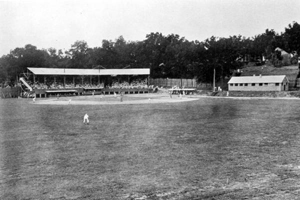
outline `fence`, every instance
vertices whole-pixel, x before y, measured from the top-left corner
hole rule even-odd
[[[150,85],[166,87],[181,86],[181,80],[182,82],[182,86],[186,88],[195,88],[205,90],[212,90],[213,86],[213,84],[211,83],[200,83],[195,79],[165,79],[160,78],[156,79],[150,79]],[[219,86],[223,89],[227,89],[227,84],[228,80],[224,80],[221,84],[221,82],[217,82],[216,85],[217,88]]]
[[[160,78],[156,78],[158,79],[150,79],[150,85],[160,86],[167,87],[179,86],[185,87],[189,87],[196,88],[198,84],[197,83],[196,79],[173,79],[165,78],[167,79]]]
[[[19,87],[16,87],[12,88],[0,88],[0,94],[1,98],[18,98],[16,97],[20,96],[21,92],[21,88]]]

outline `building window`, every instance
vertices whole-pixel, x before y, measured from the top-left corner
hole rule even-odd
[[[268,83],[264,83],[265,86],[268,86]]]
[[[237,82],[235,85],[236,86],[238,86]]]
[[[279,83],[275,83],[275,86],[279,86]]]
[[[263,83],[259,83],[259,86],[263,86]]]
[[[251,86],[255,86],[255,83],[252,83]]]
[[[248,83],[245,83],[244,86],[248,86]]]
[[[243,86],[243,83],[238,84],[241,86]]]
[[[230,85],[231,86],[233,86],[232,82]]]

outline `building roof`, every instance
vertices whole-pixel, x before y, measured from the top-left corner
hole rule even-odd
[[[278,47],[274,50],[276,51],[280,51],[282,56],[283,55],[289,54],[287,52],[282,49]]]
[[[287,77],[284,75],[278,75],[276,76],[235,76],[230,79],[228,83],[228,84],[233,83],[280,83],[284,81],[285,78],[288,81]]]
[[[38,75],[110,75],[114,76],[119,75],[149,75],[150,73],[150,69],[148,68],[141,68],[121,69],[81,69],[61,68],[28,68],[33,74]]]

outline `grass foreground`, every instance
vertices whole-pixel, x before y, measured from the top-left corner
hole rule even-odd
[[[300,169],[299,100],[247,100],[208,98],[203,98],[196,101],[172,103],[121,105],[47,105],[31,104],[29,100],[11,99],[0,100],[0,199],[144,199],[286,199],[297,199],[300,194]],[[81,120],[86,112],[90,117],[90,125],[84,125]]]

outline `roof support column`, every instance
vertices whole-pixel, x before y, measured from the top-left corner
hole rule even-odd
[[[66,76],[64,76],[64,87],[66,87]]]
[[[33,83],[35,83],[35,74],[33,74]]]
[[[54,76],[54,84],[56,84],[56,76]]]
[[[46,84],[46,76],[44,74],[44,84]]]
[[[75,77],[73,75],[73,85],[75,88]]]

